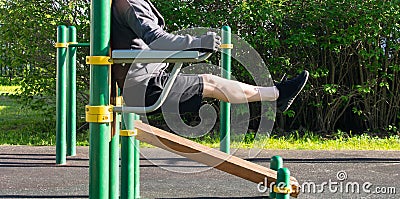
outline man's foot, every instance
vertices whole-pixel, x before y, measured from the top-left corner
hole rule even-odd
[[[296,77],[292,79],[288,80],[284,79],[280,82],[275,84],[275,85],[279,91],[279,96],[277,100],[277,108],[282,112],[283,112],[289,109],[294,100],[301,91],[305,85],[308,79],[309,73],[309,72],[304,70],[303,72]]]

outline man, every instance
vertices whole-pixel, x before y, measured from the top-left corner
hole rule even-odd
[[[211,33],[198,37],[187,35],[176,35],[168,33],[163,30],[165,23],[163,17],[149,0],[113,0],[112,7],[112,49],[140,49],[144,50],[148,49],[159,50],[177,50],[200,49],[216,51],[221,43],[220,38],[215,33]],[[245,103],[257,101],[273,101],[277,100],[277,106],[280,111],[284,111],[288,109],[297,95],[302,89],[306,83],[308,78],[308,72],[304,71],[292,80],[285,80],[271,87],[264,87],[254,86],[208,74],[190,75],[179,74],[163,106],[167,109],[175,104],[179,104],[179,112],[194,112],[198,111],[201,105],[202,98],[207,97],[214,98],[232,103]],[[168,78],[168,74],[164,72],[167,64],[143,64],[135,63],[130,66],[115,65],[111,68],[113,77],[117,82],[119,87],[123,89],[124,100],[128,106],[149,106],[155,103],[160,95]]]

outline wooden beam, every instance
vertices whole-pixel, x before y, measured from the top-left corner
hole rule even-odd
[[[269,188],[271,183],[276,181],[277,172],[268,168],[259,165],[222,152],[205,146],[171,133],[165,131],[151,126],[140,121],[136,121],[134,126],[138,131],[136,138],[141,141],[188,158],[190,159],[204,164],[255,183],[265,182],[265,178],[267,178],[267,185]],[[293,191],[291,194],[292,197],[297,197],[299,193],[299,182],[293,177],[291,177],[291,186]]]

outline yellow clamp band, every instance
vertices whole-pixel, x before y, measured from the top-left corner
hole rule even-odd
[[[57,48],[67,48],[68,47],[68,43],[55,43],[54,47]]]
[[[221,49],[233,49],[233,44],[222,44],[218,47]]]
[[[109,123],[113,121],[113,110],[112,106],[91,106],[87,105],[85,108],[86,116],[86,122],[99,123]]]
[[[117,98],[116,96],[116,105],[118,106],[122,106],[123,104],[123,97],[122,96],[118,96]]]
[[[68,42],[68,45],[73,44],[78,44],[78,42]]]
[[[289,187],[277,187],[275,184],[273,187],[273,192],[277,193],[286,194],[290,194],[292,191],[293,190]]]
[[[120,130],[120,136],[129,137],[136,136],[137,134],[137,130]]]
[[[93,65],[108,65],[113,64],[113,62],[111,58],[112,57],[106,56],[87,56],[86,59],[86,64]]]

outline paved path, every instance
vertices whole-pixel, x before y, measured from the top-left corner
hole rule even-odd
[[[255,158],[249,159],[254,162],[269,167],[269,158],[274,155],[281,155],[285,160],[285,165],[306,189],[300,194],[299,198],[375,198],[400,198],[400,151],[317,151],[269,150],[263,152]],[[88,147],[79,147],[77,157],[68,157],[68,164],[64,166],[55,166],[55,147],[0,146],[0,198],[88,198]],[[141,198],[265,198],[267,194],[259,192],[255,184],[191,161],[184,158],[162,150],[153,148],[142,149],[141,168]],[[246,158],[247,151],[240,150],[235,153],[239,157]],[[378,194],[377,191],[396,192],[391,194]],[[316,190],[308,188],[316,184]]]

